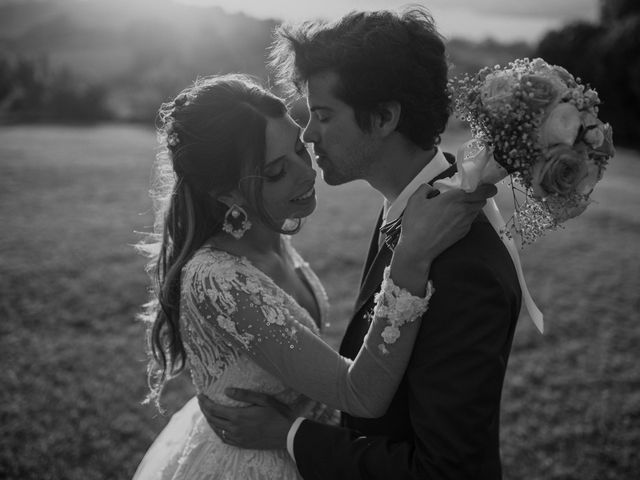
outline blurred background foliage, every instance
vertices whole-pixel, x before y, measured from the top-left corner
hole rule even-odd
[[[0,3],[0,122],[62,121],[77,122],[113,120],[152,123],[159,103],[170,98],[199,75],[233,72],[250,73],[269,83],[265,65],[266,53],[278,20],[260,20],[241,14],[229,14],[218,7],[203,7],[174,3],[168,0],[85,2],[79,0],[27,1]],[[502,64],[519,57],[540,56],[552,63],[561,65],[596,88],[605,102],[602,106],[601,117],[615,125],[616,143],[637,146],[640,137],[640,3],[635,0],[600,0],[600,23],[577,22],[546,34],[536,46],[521,42],[505,44],[490,39],[480,42],[454,38],[447,41],[453,74],[474,72],[485,65]]]
[[[534,56],[539,56],[551,63],[561,65],[577,76],[597,89],[603,102],[600,108],[600,116],[614,126],[616,143],[640,147],[640,3],[636,0],[600,0],[600,22],[596,24],[581,22],[572,23],[559,30],[546,33],[534,51]]]
[[[174,3],[168,0],[84,2],[78,0],[28,1],[0,3],[0,122],[60,121],[79,122],[108,120],[152,122],[159,103],[170,98],[197,76],[238,71],[252,74],[268,82],[264,59],[277,20],[258,20],[242,14],[229,14],[217,7],[200,7]],[[486,65],[505,63],[517,57],[539,55],[552,62],[566,67],[600,90],[607,102],[602,111],[603,117],[616,125],[616,141],[628,143],[640,137],[640,58],[630,53],[640,51],[640,3],[633,0],[601,1],[601,24],[577,23],[547,34],[537,46],[521,42],[503,44],[490,39],[478,43],[462,39],[449,39],[448,47],[454,73],[473,72]]]
[[[253,74],[265,79],[265,51],[277,22],[257,20],[241,14],[228,14],[216,7],[200,7],[176,4],[167,0],[84,2],[76,0],[59,0],[54,2],[32,1],[11,2],[0,5],[0,117],[5,121],[79,121],[112,119],[122,121],[152,122],[160,102],[172,97],[199,75],[238,71]]]

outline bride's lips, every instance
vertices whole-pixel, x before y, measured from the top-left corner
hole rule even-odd
[[[311,182],[305,186],[305,190],[294,198],[290,201],[297,204],[306,203],[315,198],[315,187],[314,189],[315,182]]]

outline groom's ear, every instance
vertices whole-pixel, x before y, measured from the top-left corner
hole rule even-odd
[[[401,113],[401,106],[399,102],[393,101],[388,102],[382,102],[378,104],[378,106],[372,116],[372,126],[380,135],[384,137],[394,132],[398,125]]]

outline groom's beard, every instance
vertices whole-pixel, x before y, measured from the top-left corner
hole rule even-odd
[[[364,165],[367,165],[367,160],[361,151],[355,151],[353,155],[343,155],[339,158],[335,159],[322,150],[318,148],[315,152],[315,163],[322,173],[323,180],[330,186],[336,186],[348,183],[357,180],[365,179],[366,175]]]

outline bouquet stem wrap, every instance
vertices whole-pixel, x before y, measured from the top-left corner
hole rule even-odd
[[[495,184],[506,177],[508,173],[494,158],[490,149],[481,140],[473,139],[464,144],[457,152],[456,163],[458,172],[451,177],[436,181],[434,186],[442,192],[454,189],[461,189],[467,192],[473,192],[481,183],[490,183]],[[494,200],[490,198],[483,210],[487,218],[500,237],[513,261],[521,289],[525,307],[530,317],[540,333],[544,332],[543,314],[538,308],[530,294],[524,276],[518,252],[513,239],[505,235],[506,224]]]

